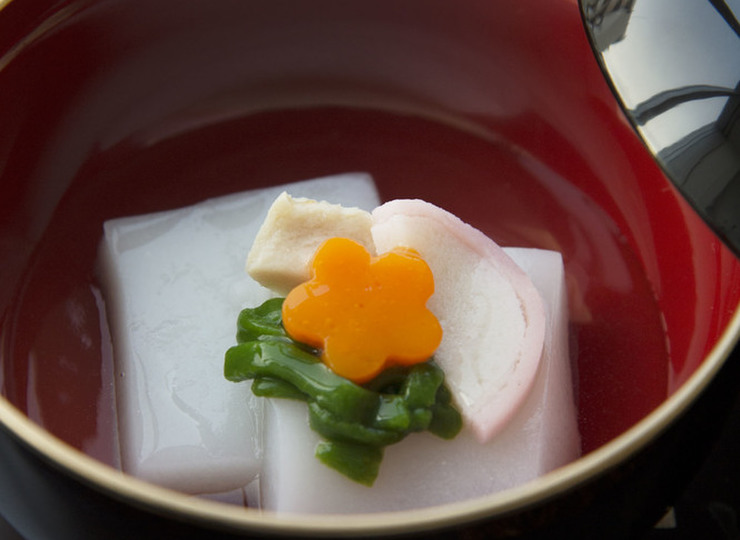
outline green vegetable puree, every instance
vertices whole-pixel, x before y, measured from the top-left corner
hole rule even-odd
[[[308,404],[310,427],[324,438],[316,450],[316,458],[360,484],[371,486],[377,477],[385,446],[399,442],[411,433],[427,430],[444,439],[454,438],[463,426],[461,416],[451,403],[451,396],[445,385],[443,372],[432,360],[409,367],[394,367],[386,370],[373,380],[363,385],[359,385],[334,373],[320,359],[320,351],[292,340],[283,329],[281,317],[283,298],[273,298],[255,308],[243,309],[237,320],[237,344],[226,351],[224,373],[228,380],[238,382],[251,379],[253,392],[256,396],[302,400]]]

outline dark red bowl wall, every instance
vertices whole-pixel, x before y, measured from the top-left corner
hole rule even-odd
[[[69,276],[90,273],[103,219],[179,206],[231,191],[356,169],[372,171],[385,198],[419,196],[447,207],[500,242],[562,250],[568,272],[574,335],[581,360],[578,366],[579,409],[585,451],[601,445],[647,414],[695,370],[730,320],[740,301],[740,266],[671,187],[621,113],[590,50],[575,2],[562,0],[512,2],[424,0],[346,2],[337,0],[182,2],[172,0],[51,3],[14,0],[0,14],[0,311],[2,315],[1,392],[26,413],[34,398],[48,409],[70,396],[29,396],[29,352],[35,335],[42,333],[45,351],[61,344],[75,351],[71,369],[50,366],[46,376],[80,389],[47,427],[76,446],[82,446],[80,433],[51,425],[74,410],[83,419],[110,372],[99,360],[103,337],[89,333],[90,347],[74,334],[73,321],[54,326],[42,312],[58,296],[57,314],[70,302],[88,316],[95,312],[94,297]],[[44,28],[20,43],[41,20]],[[398,139],[397,149],[377,144]],[[337,105],[362,105],[351,112]]]

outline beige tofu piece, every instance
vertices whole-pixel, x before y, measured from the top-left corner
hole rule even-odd
[[[275,200],[256,236],[246,262],[246,271],[256,281],[280,295],[285,295],[296,286],[310,279],[310,262],[316,250],[322,242],[332,237],[345,237],[360,243],[374,256],[375,248],[371,233],[372,218],[370,213],[357,207],[347,207],[337,204],[305,198],[295,198],[283,191]]]

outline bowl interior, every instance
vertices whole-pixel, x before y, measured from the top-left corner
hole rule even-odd
[[[740,265],[673,190],[623,118],[595,62],[573,2],[539,2],[536,9],[500,9],[495,2],[452,3],[440,0],[366,1],[223,1],[219,3],[129,0],[58,3],[34,17],[20,16],[24,0],[14,0],[0,12],[0,281],[0,385],[3,397],[57,437],[106,463],[118,463],[110,344],[101,328],[101,300],[94,266],[105,219],[178,207],[218,195],[358,169],[373,174],[383,198],[422,198],[448,209],[502,244],[556,249],[564,254],[569,290],[571,337],[584,454],[613,439],[650,413],[691,376],[724,331],[740,302]]]

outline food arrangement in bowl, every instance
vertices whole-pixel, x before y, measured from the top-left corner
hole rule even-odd
[[[674,190],[624,119],[590,51],[576,5],[560,1],[501,11],[491,4],[294,2],[145,3],[133,0],[49,3],[14,0],[0,11],[0,116],[7,136],[0,141],[3,264],[0,475],[6,490],[32,484],[29,495],[15,494],[1,511],[24,535],[42,537],[50,530],[72,537],[165,530],[181,535],[386,535],[477,527],[494,535],[534,533],[560,526],[579,533],[611,515],[606,502],[616,489],[633,490],[638,480],[626,473],[661,459],[660,437],[686,412],[722,366],[737,339],[740,263]],[[611,511],[621,535],[661,510],[636,503]],[[32,497],[49,501],[48,518],[33,519]]]
[[[463,500],[522,484],[578,457],[580,447],[568,348],[565,282],[559,253],[533,249],[505,250],[439,207],[420,200],[394,200],[369,211],[281,193],[322,193],[336,200],[372,208],[380,201],[369,175],[344,174],[212,199],[193,207],[106,222],[101,268],[107,318],[113,342],[119,434],[123,470],[165,486],[269,510],[325,513],[399,510]],[[250,247],[246,268],[238,256]],[[333,473],[313,460],[315,454]],[[410,435],[427,431],[435,436]]]

